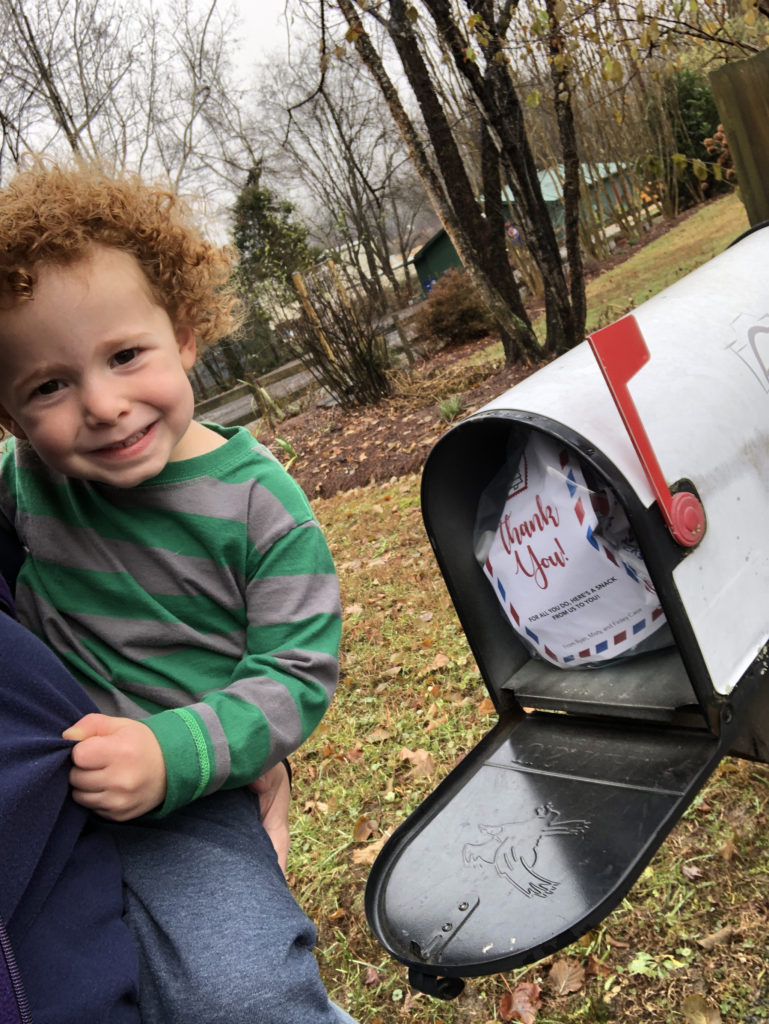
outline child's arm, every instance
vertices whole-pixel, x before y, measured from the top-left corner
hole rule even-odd
[[[93,713],[84,717],[63,733],[63,738],[76,742],[72,752],[73,767],[69,777],[73,798],[76,802],[105,817],[117,821],[129,820],[155,808],[165,800],[166,784],[165,763],[159,743],[150,729],[138,721]],[[281,868],[285,874],[290,841],[288,819],[290,796],[289,776],[285,764],[281,762],[250,784],[249,788],[258,796],[262,823],[274,846]]]
[[[336,574],[326,542],[317,524],[308,520],[280,534],[268,550],[254,550],[246,580],[247,622],[243,654],[233,668],[230,678],[219,688],[210,690],[195,703],[159,712],[141,721],[153,731],[163,751],[167,768],[167,793],[159,813],[165,814],[214,790],[247,785],[294,752],[316,727],[328,706],[337,681],[341,615]]]
[[[77,723],[64,736],[76,741],[72,782],[78,802],[113,820],[124,820],[152,810],[165,814],[214,790],[248,785],[291,754],[316,726],[325,711],[336,684],[340,620],[338,585],[331,558],[321,531],[313,521],[289,528],[266,552],[254,551],[247,589],[247,623],[244,653],[221,688],[213,689],[195,703],[159,712],[140,721],[94,716]]]
[[[281,869],[285,874],[290,843],[289,826],[289,809],[291,793],[289,776],[285,761],[281,762],[248,786],[258,796],[262,823],[275,849]]]
[[[64,739],[76,742],[72,752],[73,767],[69,778],[75,802],[111,820],[120,821],[130,820],[155,808],[164,802],[167,786],[165,760],[160,745],[151,730],[140,721],[92,713],[81,719],[62,734]]]

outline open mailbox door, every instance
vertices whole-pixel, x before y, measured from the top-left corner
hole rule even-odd
[[[392,835],[371,870],[365,906],[371,929],[391,955],[409,966],[413,986],[448,999],[462,990],[461,978],[509,970],[549,955],[593,927],[617,905],[723,756],[729,752],[769,762],[769,609],[769,529],[769,278],[769,226],[750,232],[715,259],[521,383],[445,434],[428,457],[422,481],[423,517],[437,560],[499,718],[495,727]],[[567,644],[572,654],[544,650],[538,628],[544,616],[555,631],[595,594],[594,582],[572,576],[565,533],[598,547],[578,501],[581,480],[611,496],[624,514],[669,629],[667,645],[594,663],[590,636]],[[539,576],[542,616],[530,602],[524,616],[478,552],[478,508],[494,481],[509,472],[508,494],[539,485],[524,461],[532,443],[562,456],[554,471],[565,485],[556,499],[530,495],[537,511],[522,522],[498,521],[506,553],[521,547],[511,575]],[[617,580],[634,566],[610,557],[604,582]],[[611,637],[624,639],[624,618]]]

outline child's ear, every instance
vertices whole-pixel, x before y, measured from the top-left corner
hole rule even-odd
[[[4,407],[0,406],[0,427],[5,431],[11,434],[15,437],[21,440],[26,440],[26,435],[17,423],[8,413]]]
[[[175,328],[175,335],[182,363],[185,371],[189,371],[193,366],[197,357],[197,348],[195,336],[193,329],[188,325],[180,325]]]

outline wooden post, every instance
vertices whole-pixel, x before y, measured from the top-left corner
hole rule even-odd
[[[724,127],[736,170],[740,193],[752,226],[769,220],[769,117],[769,50],[765,50],[748,59],[724,65],[710,73],[710,79],[719,114]]]
[[[319,317],[312,303],[303,275],[299,271],[292,273],[292,280],[295,288],[299,296],[304,309],[325,352],[331,362],[336,362],[335,358],[325,334]]]

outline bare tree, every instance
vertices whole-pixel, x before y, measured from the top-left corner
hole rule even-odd
[[[106,116],[131,65],[132,57],[123,16],[119,9],[97,0],[65,0],[58,4],[44,0],[25,5],[19,0],[2,0],[3,35],[0,41],[0,80],[2,84],[2,103],[6,122],[13,122],[17,142],[6,155],[17,157],[26,149],[48,148],[62,137],[68,149],[76,153],[88,152],[93,142],[97,122]]]
[[[400,135],[394,130],[380,95],[355,60],[337,60],[327,69],[321,89],[313,91],[316,72],[311,54],[304,49],[292,63],[276,63],[265,70],[265,81],[261,92],[262,128],[272,132],[268,162],[281,178],[295,188],[300,184],[308,207],[312,205],[314,235],[324,248],[344,254],[346,267],[356,279],[356,286],[382,307],[388,294],[397,296],[404,286],[393,270],[391,256],[394,246],[408,246],[413,236],[413,223],[427,202],[424,191],[413,171]]]
[[[2,142],[0,161],[16,163],[27,152],[71,153],[166,178],[175,188],[220,196],[220,205],[226,204],[254,162],[255,126],[246,119],[250,104],[231,63],[236,16],[220,11],[219,0],[210,0],[202,11],[189,0],[175,0],[158,11],[151,4],[128,11],[116,0],[0,0],[0,127]]]
[[[500,164],[491,133],[484,129],[481,140],[484,174],[484,196],[490,205],[487,211],[481,211],[444,108],[434,87],[413,26],[412,9],[400,0],[391,0],[388,6],[389,20],[384,18],[384,4],[372,14],[386,29],[396,48],[402,65],[419,104],[432,149],[428,150],[414,122],[409,116],[383,61],[351,0],[339,0],[339,6],[349,26],[348,36],[382,92],[392,116],[402,135],[422,181],[459,255],[500,327],[507,362],[539,356],[539,349],[506,256],[502,219],[500,226],[501,191]]]

